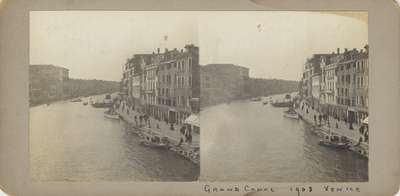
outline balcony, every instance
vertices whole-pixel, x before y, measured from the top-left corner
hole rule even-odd
[[[335,92],[333,90],[329,89],[325,89],[321,91],[324,93],[328,94],[332,94]]]
[[[155,89],[148,89],[144,90],[145,93],[150,94],[155,93]]]

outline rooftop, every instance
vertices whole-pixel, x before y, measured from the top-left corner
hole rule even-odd
[[[30,68],[43,69],[63,69],[68,71],[68,69],[60,66],[56,66],[51,64],[32,64],[34,65],[29,65]]]

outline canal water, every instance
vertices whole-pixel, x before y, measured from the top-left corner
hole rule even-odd
[[[275,108],[269,105],[264,105],[260,102],[244,101],[237,101],[206,108],[201,111],[201,175],[200,180],[209,181],[243,181],[296,182],[335,182],[368,181],[368,161],[348,151],[337,150],[318,145],[319,138],[310,131],[310,126],[302,121],[284,118],[282,114],[285,108]],[[104,109],[100,109],[82,105],[82,102],[68,102],[64,101],[46,105],[30,107],[30,172],[33,180],[42,181],[196,181],[200,173],[200,168],[189,161],[171,151],[148,148],[139,144],[140,138],[129,130],[123,121],[108,119],[103,116]]]
[[[193,181],[197,180],[200,172],[199,167],[171,151],[149,148],[139,144],[140,138],[128,130],[126,125],[123,121],[108,119],[103,116],[104,109],[93,108],[89,105],[85,106],[80,102],[60,102],[47,105],[41,105],[30,108],[30,173],[33,180],[42,181]]]
[[[318,144],[320,138],[310,131],[310,126],[301,120],[290,119],[283,117],[282,112],[287,109],[273,107],[269,104],[264,106],[262,102],[238,101],[205,108],[201,113],[201,155],[202,159],[201,180],[214,181],[247,181],[294,182],[335,182],[368,181],[368,161],[348,151],[328,148]],[[274,99],[283,98],[275,96]]]

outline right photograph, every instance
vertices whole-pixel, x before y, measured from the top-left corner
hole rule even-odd
[[[368,182],[369,146],[368,106],[369,74],[368,12],[308,12],[286,11],[284,12],[205,12],[200,19],[198,29],[198,41],[200,48],[200,82],[201,170],[200,181],[304,182]]]

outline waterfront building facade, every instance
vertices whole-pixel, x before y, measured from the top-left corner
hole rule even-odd
[[[65,68],[53,65],[29,65],[29,91],[30,103],[38,103],[60,99],[65,97],[64,90],[65,83],[69,78],[69,70]]]
[[[134,55],[134,58],[141,59],[132,61],[137,63],[140,68],[140,72],[136,72],[132,75],[124,73],[130,73],[129,66],[125,66],[122,82],[123,90],[127,100],[134,99],[140,94],[140,104],[136,104],[135,108],[143,108],[138,110],[154,117],[157,119],[172,123],[182,124],[187,117],[192,113],[198,112],[198,109],[193,109],[194,102],[198,102],[200,95],[200,81],[199,58],[199,48],[191,44],[186,46],[180,51],[176,49],[170,50],[166,49],[162,54],[159,49],[151,54]],[[139,91],[133,87],[139,86]],[[129,84],[132,84],[130,88]]]
[[[363,119],[368,116],[368,57],[368,46],[365,45],[366,51],[362,50],[358,51],[357,49],[349,50],[345,49],[342,59],[338,64],[336,69],[337,81],[336,92],[337,90],[336,102],[339,107],[339,117],[346,118],[347,121],[352,122],[359,123]]]
[[[312,58],[307,60],[302,76],[301,86],[299,90],[302,97],[306,100],[317,110],[321,112],[326,113],[338,119],[353,123],[359,123],[368,116],[368,82],[369,64],[368,57],[369,49],[367,44],[363,49],[359,50],[355,49],[351,50],[346,49],[341,53],[339,48],[336,53],[329,54],[315,55]]]
[[[299,93],[303,96],[303,98],[309,102],[312,107],[317,109],[317,111],[320,107],[321,99],[321,81],[323,76],[322,75],[321,65],[322,61],[321,60],[329,57],[333,54],[314,54],[311,58],[307,59],[304,67],[304,71],[302,75],[301,90],[303,92]]]
[[[121,92],[126,97],[128,102],[134,110],[141,111],[143,110],[142,104],[144,104],[142,98],[142,91],[144,91],[143,81],[143,77],[144,69],[146,64],[150,64],[150,54],[135,54],[132,58],[128,58],[124,68],[122,82],[121,80],[122,85]]]
[[[240,98],[242,97],[246,83],[249,78],[249,69],[245,67],[240,66],[231,64],[208,64],[210,65],[201,66],[201,91],[201,99],[200,103],[201,107],[212,105]]]

